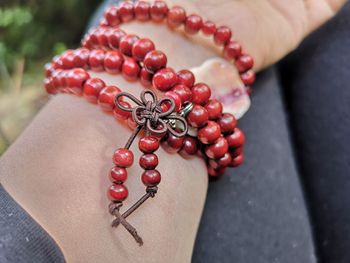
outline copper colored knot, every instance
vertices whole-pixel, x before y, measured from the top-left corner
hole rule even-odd
[[[124,92],[118,93],[115,98],[115,106],[124,111],[132,113],[132,117],[136,124],[144,127],[148,131],[155,134],[162,134],[168,131],[175,136],[182,137],[186,134],[188,130],[188,126],[185,118],[179,115],[174,112],[175,108],[175,103],[173,99],[169,97],[165,97],[159,100],[153,91],[149,90],[143,90],[140,96],[140,100],[131,94]],[[131,108],[126,107],[119,102],[123,100],[123,96],[127,98],[134,102],[137,105]],[[161,105],[165,104],[170,105],[166,111],[163,111]],[[182,123],[177,127],[173,124],[178,122]],[[149,94],[149,99],[147,98]]]

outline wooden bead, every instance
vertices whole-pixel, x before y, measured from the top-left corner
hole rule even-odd
[[[221,133],[220,127],[216,122],[212,121],[208,121],[207,125],[198,130],[198,139],[204,144],[211,144],[213,143],[220,137]]]
[[[124,148],[120,148],[116,150],[113,156],[113,160],[116,165],[120,167],[126,168],[131,166],[132,165],[134,160],[134,156],[131,150]]]
[[[157,155],[153,154],[145,154],[140,157],[139,163],[142,168],[146,170],[151,170],[155,169],[158,165],[159,162],[158,159]]]
[[[126,181],[127,179],[128,174],[126,169],[122,167],[116,166],[110,170],[110,180],[113,182],[118,183],[122,183]]]
[[[152,153],[156,151],[159,147],[160,145],[159,140],[155,137],[151,135],[147,136],[145,136],[141,138],[140,137],[139,143],[138,145],[140,150],[144,153]]]
[[[144,185],[149,186],[155,186],[159,184],[161,180],[161,175],[158,170],[153,169],[155,170],[148,170],[144,171],[141,177],[141,179]]]
[[[109,197],[111,200],[116,201],[124,201],[127,197],[128,195],[128,191],[126,187],[122,184],[115,184],[111,185],[108,191]]]

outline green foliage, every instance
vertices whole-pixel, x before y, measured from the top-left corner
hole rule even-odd
[[[41,60],[63,50],[67,47],[73,47],[78,45],[85,28],[87,21],[98,5],[100,1],[96,0],[62,0],[58,1],[50,0],[27,0],[25,1],[1,0],[0,15],[0,66],[5,67],[10,72],[14,69],[16,61],[23,58],[25,59],[27,68],[34,62]]]

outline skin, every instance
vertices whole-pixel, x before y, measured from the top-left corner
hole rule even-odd
[[[160,159],[159,169],[163,177],[156,197],[148,201],[127,220],[136,227],[146,244],[140,248],[122,226],[114,230],[109,225],[112,219],[107,210],[108,202],[105,191],[109,185],[107,174],[112,165],[111,157],[115,149],[123,146],[130,134],[129,129],[95,106],[71,95],[57,95],[47,104],[12,146],[0,159],[0,180],[7,191],[38,221],[59,244],[68,262],[164,262],[164,257],[169,262],[190,262],[195,237],[203,207],[208,183],[204,161],[198,158],[184,159],[176,154],[170,154],[161,149],[157,152]],[[267,1],[243,0],[238,1],[212,0],[200,1],[168,0],[169,7],[176,4],[184,6],[190,12],[195,12],[220,24],[225,24],[234,29],[235,37],[256,60],[256,69],[259,70],[277,61],[297,46],[303,38],[334,15],[344,3],[344,0]],[[151,23],[143,25],[132,23],[123,27],[127,32],[134,33],[151,38],[159,48],[168,54],[169,64],[176,69],[196,67],[205,60],[217,54],[217,50],[205,41],[197,37],[185,38],[171,32],[164,26]],[[124,209],[128,207],[145,192],[139,177],[142,170],[135,165],[129,169],[129,177],[126,184],[130,191]],[[138,83],[128,83],[119,76],[109,76],[105,74],[93,74],[102,78],[109,84],[113,84],[138,96],[139,92],[142,88]],[[136,165],[140,155],[134,145]]]

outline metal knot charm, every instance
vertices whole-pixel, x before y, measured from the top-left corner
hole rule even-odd
[[[168,131],[175,136],[182,137],[186,135],[188,130],[188,126],[185,118],[175,113],[174,114],[175,107],[175,103],[173,99],[169,97],[165,97],[159,100],[153,91],[149,90],[143,90],[140,96],[141,101],[131,94],[126,92],[122,92],[117,94],[115,98],[115,106],[124,111],[132,113],[132,117],[136,124],[140,127],[144,127],[148,131],[155,134],[162,134]],[[137,106],[130,108],[123,106],[120,102],[124,96],[134,102]],[[168,103],[170,106],[168,110],[163,112],[161,105],[165,103]],[[179,121],[181,125],[176,125]],[[148,94],[150,98],[148,100],[147,96]]]

